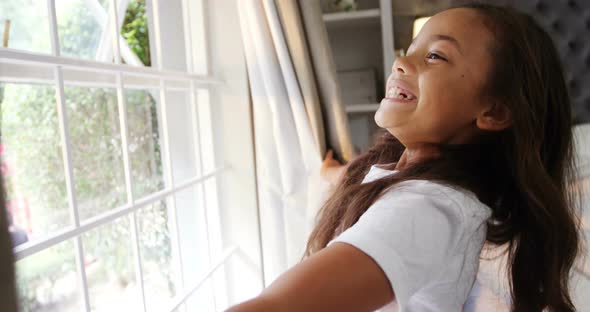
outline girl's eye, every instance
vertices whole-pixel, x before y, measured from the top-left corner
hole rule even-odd
[[[433,52],[429,52],[426,57],[429,60],[435,60],[440,59],[444,61],[446,61],[446,59],[442,57],[438,54]]]

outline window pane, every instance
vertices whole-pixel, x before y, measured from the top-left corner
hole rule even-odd
[[[140,66],[151,66],[151,56],[149,42],[148,20],[147,17],[145,0],[130,0],[126,10],[124,19],[121,25],[121,34],[123,37],[126,45],[121,45],[123,62],[131,65]],[[124,53],[128,48],[133,54]]]
[[[129,217],[125,217],[116,220],[112,223],[98,228],[83,235],[83,243],[85,254],[86,271],[91,308],[94,311],[116,311],[123,307],[130,311],[137,311],[141,309],[141,299],[136,281],[130,221]]]
[[[32,85],[0,83],[1,138],[2,174],[4,176],[7,193],[7,207],[13,218],[15,229],[12,234],[16,244],[46,236],[48,233],[60,230],[70,224],[70,217],[67,199],[60,137],[54,87],[45,85]]]
[[[129,154],[131,165],[131,169],[133,184],[133,191],[135,198],[140,198],[162,189],[164,184],[163,181],[161,152],[157,104],[152,94],[158,95],[157,91],[133,90],[126,91],[127,113],[129,140]]]
[[[66,87],[65,92],[71,145],[71,149],[76,193],[80,218],[82,220],[122,205],[126,202],[124,170],[123,166],[118,107],[115,89],[71,87]]]
[[[211,265],[209,257],[209,245],[205,209],[203,204],[202,185],[199,184],[180,191],[175,194],[176,213],[178,228],[179,245],[182,251],[181,256],[184,263],[191,263],[183,267],[184,279],[193,283],[202,278]]]
[[[188,27],[190,27],[191,41],[186,44],[188,51],[192,54],[193,72],[198,75],[208,75],[207,62],[207,51],[206,30],[204,26],[203,19],[207,13],[204,11],[203,0],[194,0],[192,1],[187,1],[188,8],[189,16],[189,20]]]
[[[56,4],[56,11],[61,55],[107,62],[112,62],[114,58],[114,49],[110,25],[111,21],[109,9],[111,1],[103,0],[58,0]],[[129,0],[126,7],[120,7],[127,1],[118,1],[118,11],[120,29],[120,45],[122,62],[128,64],[136,66],[151,66],[149,43],[149,35],[145,0]]]
[[[188,93],[180,91],[167,91],[166,96],[168,116],[169,132],[171,140],[170,145],[171,162],[173,167],[174,180],[176,184],[180,183],[196,176],[197,174],[194,139],[193,122]]]
[[[177,293],[176,276],[172,255],[172,239],[170,236],[169,215],[165,201],[161,201],[147,207],[140,209],[137,214],[140,236],[140,251],[142,262],[146,303],[148,311],[162,311],[170,304],[171,300]]]
[[[90,1],[84,0],[60,0],[55,1],[60,49],[61,55],[88,59],[92,59],[107,62],[111,62],[113,58],[112,40],[108,33],[109,29],[107,24],[108,20],[108,1],[99,2],[94,0]]]
[[[1,0],[0,3],[0,34],[4,35],[6,27],[6,21],[9,21],[9,38],[7,47],[11,48],[44,53],[51,53],[48,17],[46,1]]]
[[[67,241],[19,261],[15,263],[17,279],[17,284],[19,295],[19,300],[22,312],[35,311],[45,311],[49,312],[60,311],[80,311],[83,307],[75,259],[74,246],[71,241]]]

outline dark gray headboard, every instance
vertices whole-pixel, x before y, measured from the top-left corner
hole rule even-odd
[[[559,51],[564,68],[566,81],[570,90],[573,108],[573,118],[576,123],[590,123],[590,0],[480,0],[479,2],[511,6],[534,17],[548,32],[552,37]],[[428,16],[451,6],[462,4],[471,1],[461,0],[393,0],[394,9],[408,11],[418,16]],[[396,32],[396,46],[407,47],[411,39],[411,25],[413,18],[394,20],[394,28]]]
[[[506,3],[532,16],[551,34],[560,54],[572,100],[574,119],[576,123],[590,123],[590,0],[511,0]]]

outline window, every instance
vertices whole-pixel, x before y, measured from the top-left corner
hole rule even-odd
[[[0,49],[0,117],[2,173],[6,180],[7,208],[11,216],[19,295],[23,311],[114,311],[122,308],[135,311],[208,311],[224,305],[225,284],[213,275],[236,248],[222,249],[218,211],[217,178],[227,167],[216,167],[209,92],[218,81],[209,76],[203,23],[201,1],[173,0],[63,0],[35,1],[7,0],[0,3],[0,34],[4,34],[4,47]],[[164,51],[163,46],[178,48]]]

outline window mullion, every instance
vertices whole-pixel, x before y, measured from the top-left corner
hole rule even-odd
[[[165,311],[174,311],[192,295],[199,290],[214,273],[223,265],[227,264],[228,259],[235,254],[243,256],[242,252],[238,246],[232,244],[225,249],[221,252],[219,257],[216,261],[211,263],[208,270],[201,277],[196,280],[196,282],[188,286],[184,292],[174,300],[170,307]]]
[[[192,49],[192,33],[190,25],[190,20],[189,4],[188,0],[182,0],[183,23],[185,39],[185,46],[186,64],[186,68],[187,72],[192,73],[194,72],[193,67],[193,63],[192,56],[193,58]]]
[[[47,0],[47,4],[50,35],[50,42],[53,56],[60,56],[59,38],[58,33],[57,18],[55,6],[55,0]]]
[[[201,145],[199,119],[199,115],[197,106],[198,104],[196,98],[196,89],[194,83],[190,81],[190,104],[192,121],[193,131],[193,138],[195,149],[195,157],[197,157],[198,174],[202,174],[203,170],[203,165]],[[203,213],[205,224],[206,241],[208,257],[208,265],[212,265],[212,251],[210,239],[209,222],[209,218],[206,206],[207,201],[206,198],[206,194],[205,183],[201,183],[198,187],[200,188],[201,196],[200,204],[203,210]],[[215,310],[217,310],[218,302],[217,304],[216,296],[213,294],[213,305]],[[215,294],[214,283],[212,283],[213,293]]]
[[[56,83],[56,100],[58,113],[60,132],[62,144],[62,150],[65,173],[65,178],[68,200],[71,214],[72,222],[75,228],[79,228],[80,224],[77,202],[76,198],[73,171],[73,167],[70,150],[71,150],[65,98],[64,86],[62,68],[57,65],[54,70]],[[90,311],[90,305],[87,281],[84,263],[84,256],[83,245],[81,236],[76,236],[75,240],[76,256],[76,261],[78,269],[80,283],[82,287],[85,310]]]
[[[209,13],[208,10],[208,0],[200,0],[201,8],[201,15],[200,17],[202,22],[203,36],[203,43],[205,46],[204,52],[205,56],[206,75],[210,75],[212,71],[211,66],[211,51],[210,53],[211,46],[209,38],[209,30],[210,24],[208,20]]]
[[[135,210],[130,216],[131,228],[134,253],[134,259],[136,275],[137,282],[140,288],[141,305],[143,311],[147,311],[146,301],[144,280],[140,249],[139,242],[139,229],[137,218],[137,214]]]
[[[156,64],[158,69],[161,70],[163,69],[163,60],[161,32],[160,6],[161,5],[159,0],[148,0],[151,4],[152,13],[154,29],[153,28],[154,38],[154,44],[156,55]]]
[[[114,60],[117,65],[121,64],[121,58],[119,36],[119,32],[120,26],[119,26],[117,10],[118,10],[117,4],[117,0],[111,0],[110,2],[109,19],[112,21],[108,24],[111,24],[112,38]]]
[[[168,108],[166,98],[166,87],[164,79],[160,79],[160,94],[159,98],[162,118],[162,124],[165,165],[165,180],[168,188],[173,188],[175,187],[171,153],[170,148],[170,124],[168,118]],[[180,248],[180,244],[177,213],[176,206],[176,194],[174,194],[167,199],[170,215],[168,219],[173,221],[170,222],[171,236],[174,245],[172,249],[176,261],[177,271],[176,278],[180,287],[181,291],[184,291],[184,273],[181,249]]]
[[[135,201],[133,192],[129,152],[129,136],[127,118],[126,100],[124,92],[122,73],[117,73],[117,95],[121,136],[124,171],[127,197],[127,201],[130,206],[135,206]],[[137,212],[133,211],[130,215],[129,218],[131,225],[132,241],[134,256],[135,269],[137,282],[139,286],[142,306],[143,311],[146,311],[146,307],[145,292],[141,256],[139,244],[139,237],[137,221]]]

